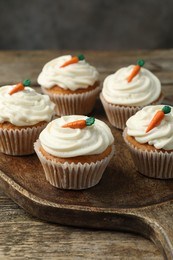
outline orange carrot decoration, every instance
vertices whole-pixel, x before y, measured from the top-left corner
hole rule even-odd
[[[91,118],[87,118],[85,121],[84,119],[78,120],[71,122],[68,123],[62,126],[64,128],[69,128],[78,129],[82,129],[93,124],[94,124],[95,120],[95,118],[93,117],[89,117]]]
[[[60,66],[60,68],[68,66],[68,65],[76,63],[80,60],[84,60],[85,59],[84,55],[80,54],[78,55],[73,57],[69,60],[64,63],[64,64]]]
[[[24,89],[25,86],[30,86],[31,82],[30,80],[24,80],[24,81],[19,83],[12,88],[9,93],[9,95],[11,95],[19,91],[25,90]]]
[[[14,89],[10,89],[12,90],[8,93],[11,95],[19,91],[22,91],[24,88],[24,84],[23,86],[22,82],[19,83],[12,88]]]
[[[150,122],[146,130],[146,133],[153,129],[155,127],[160,124],[165,115],[166,114],[170,113],[171,109],[172,108],[168,106],[164,106],[162,109],[162,110],[157,111],[156,113]]]
[[[135,65],[131,73],[127,79],[128,82],[131,82],[134,77],[138,74],[141,68],[144,64],[145,63],[144,60],[140,59],[142,60],[138,60],[137,63],[137,65]]]

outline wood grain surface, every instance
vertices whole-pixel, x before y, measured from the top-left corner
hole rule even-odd
[[[85,229],[61,226],[57,224],[53,224],[42,221],[29,215],[10,199],[1,191],[0,192],[0,238],[0,259],[66,259],[144,259],[163,260],[164,258],[154,244],[142,237],[134,234],[110,231],[106,231],[91,229]]]
[[[173,208],[172,204],[173,194],[173,180],[155,180],[144,177],[136,172],[131,158],[122,138],[122,132],[112,128],[116,143],[116,152],[99,185],[85,191],[64,191],[56,189],[45,181],[43,171],[36,156],[14,157],[1,154],[0,159],[0,186],[5,193],[0,192],[1,206],[1,220],[0,257],[5,257],[17,259],[24,253],[25,257],[36,259],[57,259],[78,259],[82,258],[89,259],[95,258],[100,259],[173,259],[173,234],[172,221]],[[90,63],[96,66],[100,72],[102,81],[109,74],[119,68],[136,62],[139,57],[146,60],[145,66],[156,74],[162,82],[163,90],[166,96],[164,103],[172,104],[173,64],[173,50],[156,50],[154,51],[119,52],[100,52],[88,51],[84,53]],[[34,87],[40,92],[36,79],[44,63],[55,57],[68,53],[76,54],[76,52],[44,51],[8,51],[0,53],[0,66],[2,74],[0,85],[15,83],[25,78],[31,78]],[[99,100],[98,101],[93,112],[94,116],[103,120],[109,125]],[[77,228],[62,226],[42,221],[41,219],[67,225],[79,226]],[[119,231],[135,232],[144,236],[136,235],[129,233],[120,233]],[[4,195],[8,194],[17,204],[14,203]],[[31,214],[29,215],[18,206],[18,204]],[[155,244],[148,240],[151,239]],[[83,229],[85,227],[90,229]]]

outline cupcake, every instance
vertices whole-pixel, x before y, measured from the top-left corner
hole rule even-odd
[[[152,106],[147,106],[145,107],[127,120],[127,126],[123,133],[124,139],[130,151],[136,167],[139,172],[149,177],[163,179],[168,179],[173,178],[173,112],[172,107],[160,105],[154,105]]]
[[[162,102],[163,96],[161,92],[161,85],[159,79],[152,73],[148,70],[142,67],[144,64],[144,60],[139,60],[137,65],[131,65],[127,67],[122,68],[113,74],[108,76],[103,83],[103,88],[100,97],[102,103],[106,114],[110,123],[114,126],[120,129],[124,129],[126,121],[130,117],[142,108],[142,107],[153,104],[159,104]]]
[[[47,124],[52,118],[54,111],[54,104],[52,103],[47,95],[43,95],[38,93],[33,89],[29,87],[30,83],[30,80],[26,80],[22,83],[18,83],[17,85],[12,85],[2,86],[0,89],[0,152],[10,155],[26,155],[34,153],[33,144],[38,138],[39,134]]]
[[[55,111],[58,116],[67,115],[83,114],[87,115],[93,110],[97,96],[100,91],[99,82],[99,74],[97,70],[92,66],[87,63],[83,55],[81,53],[80,55],[73,57],[71,55],[67,55],[56,58],[48,62],[43,68],[41,72],[38,77],[38,82],[41,86],[43,93],[47,94],[50,98],[55,104]]]
[[[47,181],[52,185],[58,188],[65,189],[72,189],[77,190],[89,188],[99,183],[104,171],[108,164],[114,153],[114,144],[113,146],[114,139],[110,129],[105,123],[100,120],[81,115],[71,115],[69,116],[63,116],[52,121],[48,125],[41,133],[34,147],[43,167]]]

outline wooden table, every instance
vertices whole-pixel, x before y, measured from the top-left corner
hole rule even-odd
[[[163,230],[164,238],[160,240],[165,248],[158,246],[159,234],[154,241],[156,245],[150,240],[138,234],[123,232],[119,230],[108,230],[100,228],[95,229],[91,228],[65,226],[44,221],[27,213],[7,196],[5,191],[0,190],[0,259],[164,259],[164,257],[168,259],[173,259],[173,252],[171,252],[173,238],[172,240],[173,210],[173,205],[171,196],[159,205],[159,209],[164,212],[162,216],[166,221],[162,223],[159,210],[158,213],[159,225],[158,230]],[[167,97],[166,102],[170,104],[173,100],[171,98],[173,83],[173,50],[154,50],[152,51],[106,52],[85,51],[84,54],[89,62],[97,67],[101,75],[101,82],[109,74],[124,66],[135,63],[138,58],[143,58],[146,62],[145,67],[154,72],[162,82],[163,90]],[[34,87],[37,87],[37,77],[43,65],[48,61],[58,56],[69,53],[76,54],[82,52],[81,50],[77,52],[67,51],[0,51],[0,72],[1,70],[0,84],[4,85],[16,83],[26,78],[30,78]],[[157,216],[157,207],[153,209]],[[152,230],[147,232],[152,234]],[[143,206],[142,210],[147,208]],[[147,228],[151,229],[152,225]],[[156,232],[152,237],[156,236]],[[170,193],[173,193],[173,189]]]

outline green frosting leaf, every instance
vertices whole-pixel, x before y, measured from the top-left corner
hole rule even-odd
[[[165,113],[163,114],[167,114],[171,112],[171,107],[169,106],[164,106],[162,109],[162,111]]]
[[[31,81],[28,79],[27,79],[22,82],[24,86],[30,86],[31,85]]]
[[[84,60],[85,58],[83,54],[78,54],[77,56],[79,60]]]
[[[142,59],[141,59],[137,61],[137,63],[141,68],[145,63],[146,62]]]
[[[90,117],[86,119],[86,126],[90,126],[90,125],[94,124],[95,120],[95,118],[94,117]]]

